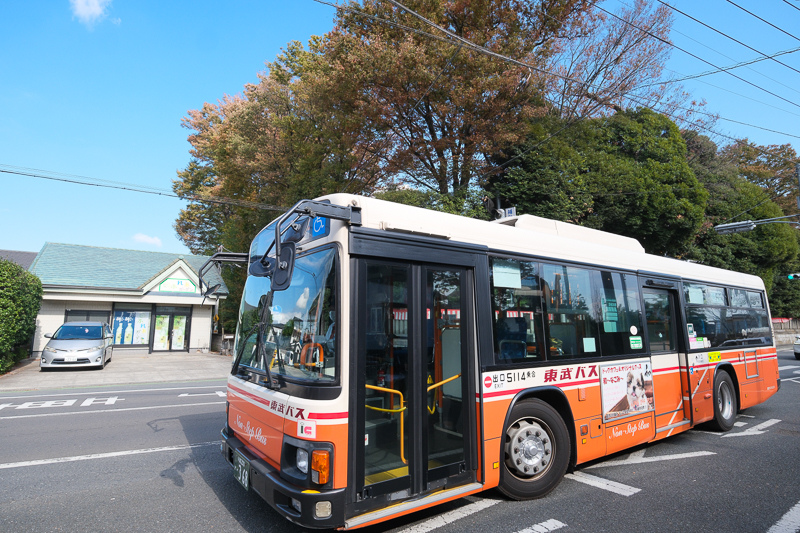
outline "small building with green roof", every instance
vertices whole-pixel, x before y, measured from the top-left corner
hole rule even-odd
[[[184,352],[210,349],[216,333],[218,302],[227,296],[227,287],[218,272],[213,267],[203,280],[210,285],[220,285],[215,294],[204,297],[200,289],[199,270],[209,258],[204,256],[97,247],[47,242],[36,256],[28,270],[42,279],[43,301],[37,320],[33,346],[34,353],[40,353],[47,341],[44,335],[53,333],[63,322],[87,320],[105,322],[111,326],[115,348],[129,348],[146,349],[150,352]]]

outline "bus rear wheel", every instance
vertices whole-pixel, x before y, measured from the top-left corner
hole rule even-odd
[[[518,402],[512,409],[504,436],[500,491],[517,501],[543,497],[557,486],[566,472],[570,455],[570,440],[566,425],[561,417],[553,407],[537,399],[526,399]]]
[[[719,431],[726,432],[733,428],[736,416],[737,408],[736,394],[733,382],[729,374],[725,370],[720,370],[715,374],[713,395],[714,407],[714,418],[710,423],[711,427]]]

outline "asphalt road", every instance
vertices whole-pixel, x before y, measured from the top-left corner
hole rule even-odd
[[[298,529],[277,515],[256,494],[241,489],[219,452],[219,431],[224,423],[224,379],[217,379],[139,384],[109,384],[20,391],[0,390],[0,531],[249,531],[290,532]],[[722,435],[698,429],[581,467],[545,499],[527,502],[510,502],[494,490],[364,530],[369,531],[522,533],[549,531],[706,531],[783,532],[800,531],[800,362],[783,348],[779,353],[783,382],[780,392],[764,404],[742,412],[733,431]]]

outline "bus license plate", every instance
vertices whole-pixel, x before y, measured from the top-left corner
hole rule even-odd
[[[234,449],[233,459],[234,475],[237,481],[247,490],[249,490],[250,464],[248,460],[238,451]]]

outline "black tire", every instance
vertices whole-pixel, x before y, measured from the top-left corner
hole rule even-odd
[[[719,370],[716,374],[714,380],[713,403],[714,401],[714,419],[710,422],[710,426],[719,431],[726,432],[733,428],[737,412],[737,404],[736,391],[732,379],[726,370]]]
[[[560,482],[566,472],[569,463],[571,443],[567,427],[558,412],[548,404],[537,399],[525,399],[518,402],[511,411],[508,425],[504,431],[504,440],[501,452],[501,472],[499,489],[510,498],[517,500],[524,500],[540,498],[552,491]]]
[[[796,352],[795,351],[794,355],[797,360],[800,360],[800,353]]]

